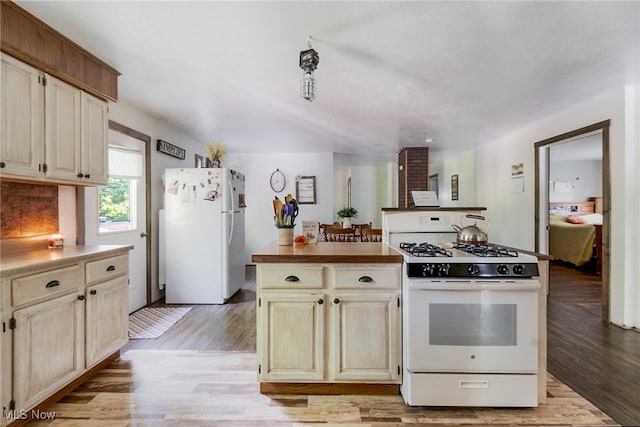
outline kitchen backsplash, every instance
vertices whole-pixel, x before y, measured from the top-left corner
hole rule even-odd
[[[58,196],[58,185],[50,185],[19,183],[1,181],[0,186],[0,240],[23,238],[28,238],[56,233],[59,231]]]

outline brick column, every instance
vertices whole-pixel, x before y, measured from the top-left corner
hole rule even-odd
[[[429,182],[428,147],[407,147],[400,150],[398,154],[398,207],[403,208],[414,207],[413,201],[411,195],[411,191],[427,191]]]

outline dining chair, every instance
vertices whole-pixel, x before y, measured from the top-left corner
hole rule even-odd
[[[360,241],[363,242],[381,242],[382,240],[382,229],[365,228],[363,229],[362,230],[362,234],[360,237]]]
[[[339,226],[329,226],[325,228],[325,237],[327,242],[352,242],[357,241],[357,237],[353,228],[343,228]]]

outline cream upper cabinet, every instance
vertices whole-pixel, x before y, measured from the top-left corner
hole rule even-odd
[[[46,176],[50,178],[94,184],[107,184],[108,179],[107,146],[108,116],[107,103],[91,95],[61,81],[51,76],[47,76],[47,83],[45,87],[45,115],[46,119],[45,134],[46,159],[47,167]]]
[[[52,76],[41,72],[3,53],[2,58],[2,147],[0,162],[0,173],[4,176],[31,180],[84,185],[106,185],[108,180],[107,136],[108,126],[108,108],[106,102]]]
[[[108,184],[108,107],[106,102],[92,95],[81,91],[81,169],[84,181],[100,185],[104,185]]]
[[[47,83],[45,87],[45,114],[46,120],[45,133],[46,165],[47,163],[46,177],[75,181],[83,178],[78,176],[81,172],[81,143],[80,120],[81,115],[80,90],[51,76],[47,76]]]
[[[44,100],[43,83],[44,73],[7,55],[2,53],[1,117],[0,168],[0,176],[13,176],[25,178],[36,178],[43,175],[42,167],[44,160]]]
[[[265,382],[368,383],[397,384],[401,382],[401,335],[400,264],[292,264],[264,263],[257,266],[257,349],[260,380]]]

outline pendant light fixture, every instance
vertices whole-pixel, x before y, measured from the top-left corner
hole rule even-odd
[[[319,60],[318,52],[313,49],[311,44],[310,35],[307,39],[308,50],[301,51],[299,57],[299,65],[303,70],[303,77],[301,83],[301,96],[308,101],[312,101],[315,99],[316,81],[314,77],[314,72],[318,66]]]

